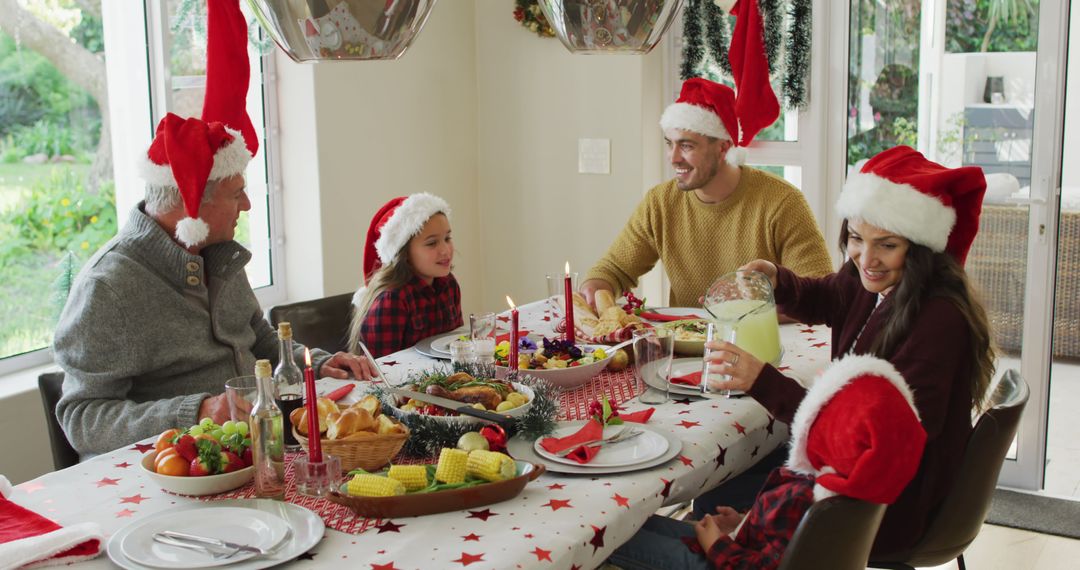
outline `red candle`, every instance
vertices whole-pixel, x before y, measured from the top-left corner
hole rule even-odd
[[[519,313],[514,303],[508,295],[506,298],[511,309],[511,320],[510,343],[510,348],[508,358],[508,365],[511,371],[517,371],[519,367],[518,360],[518,350],[519,340],[518,336],[519,320]]]
[[[566,330],[565,337],[566,341],[573,343],[576,341],[576,333],[574,317],[573,288],[568,261],[565,266],[565,275],[564,284],[565,300]]]
[[[317,395],[315,384],[315,376],[311,364],[311,358],[309,349],[305,348],[305,359],[306,365],[304,371],[306,398],[305,404],[307,409],[308,429],[308,444],[309,462],[313,463],[322,462],[321,441],[318,420]]]

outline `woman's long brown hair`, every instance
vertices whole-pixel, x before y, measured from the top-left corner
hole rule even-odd
[[[975,410],[982,411],[986,402],[987,391],[995,370],[995,353],[986,312],[963,269],[949,253],[934,253],[928,247],[909,241],[902,277],[892,293],[891,311],[885,324],[871,346],[871,352],[876,356],[888,360],[896,350],[909,336],[912,325],[919,314],[925,300],[934,297],[945,297],[956,306],[970,326],[971,340],[969,356],[972,374],[971,393]],[[844,220],[840,233],[840,248],[846,254],[849,235],[848,221]]]

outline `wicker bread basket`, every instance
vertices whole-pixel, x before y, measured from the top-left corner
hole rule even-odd
[[[387,465],[394,456],[401,450],[409,436],[407,432],[391,434],[375,434],[371,437],[361,439],[321,440],[322,452],[339,458],[344,471],[360,468],[369,471],[377,470]],[[292,433],[305,452],[308,450],[308,437],[300,434],[294,428]]]

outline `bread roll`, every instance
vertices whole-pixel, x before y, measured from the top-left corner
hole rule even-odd
[[[353,408],[360,408],[364,409],[370,413],[372,417],[378,416],[381,412],[381,405],[377,397],[370,394],[365,396],[359,401],[351,406]]]
[[[597,289],[594,296],[596,311],[596,315],[604,315],[607,310],[616,306],[612,292],[605,289]]]
[[[583,296],[578,292],[573,293],[573,298],[575,315],[575,319],[586,319],[584,318],[598,319],[598,315],[593,310]]]
[[[384,414],[377,417],[377,434],[386,434],[405,433],[405,427],[398,423]]]
[[[328,430],[327,417],[330,413],[337,413],[341,411],[335,402],[326,398],[318,398],[316,402],[319,419],[318,420],[320,433],[324,433]]]
[[[327,433],[327,438],[333,440],[341,439],[351,434],[362,431],[375,431],[376,427],[376,421],[367,410],[360,408],[349,408],[342,412],[329,414],[327,417],[328,428]]]
[[[289,417],[290,421],[300,435],[308,435],[307,414],[306,407],[300,407],[295,409],[291,412]]]

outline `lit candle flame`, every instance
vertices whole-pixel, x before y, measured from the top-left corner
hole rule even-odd
[[[306,346],[305,349],[305,359],[306,365],[309,369],[312,365],[312,361],[311,358],[310,351]]]
[[[565,265],[565,272],[566,276],[570,276],[570,272],[568,260]]]
[[[512,310],[516,309],[516,305],[515,304],[509,296],[506,296],[506,301],[507,299],[508,304]]]

